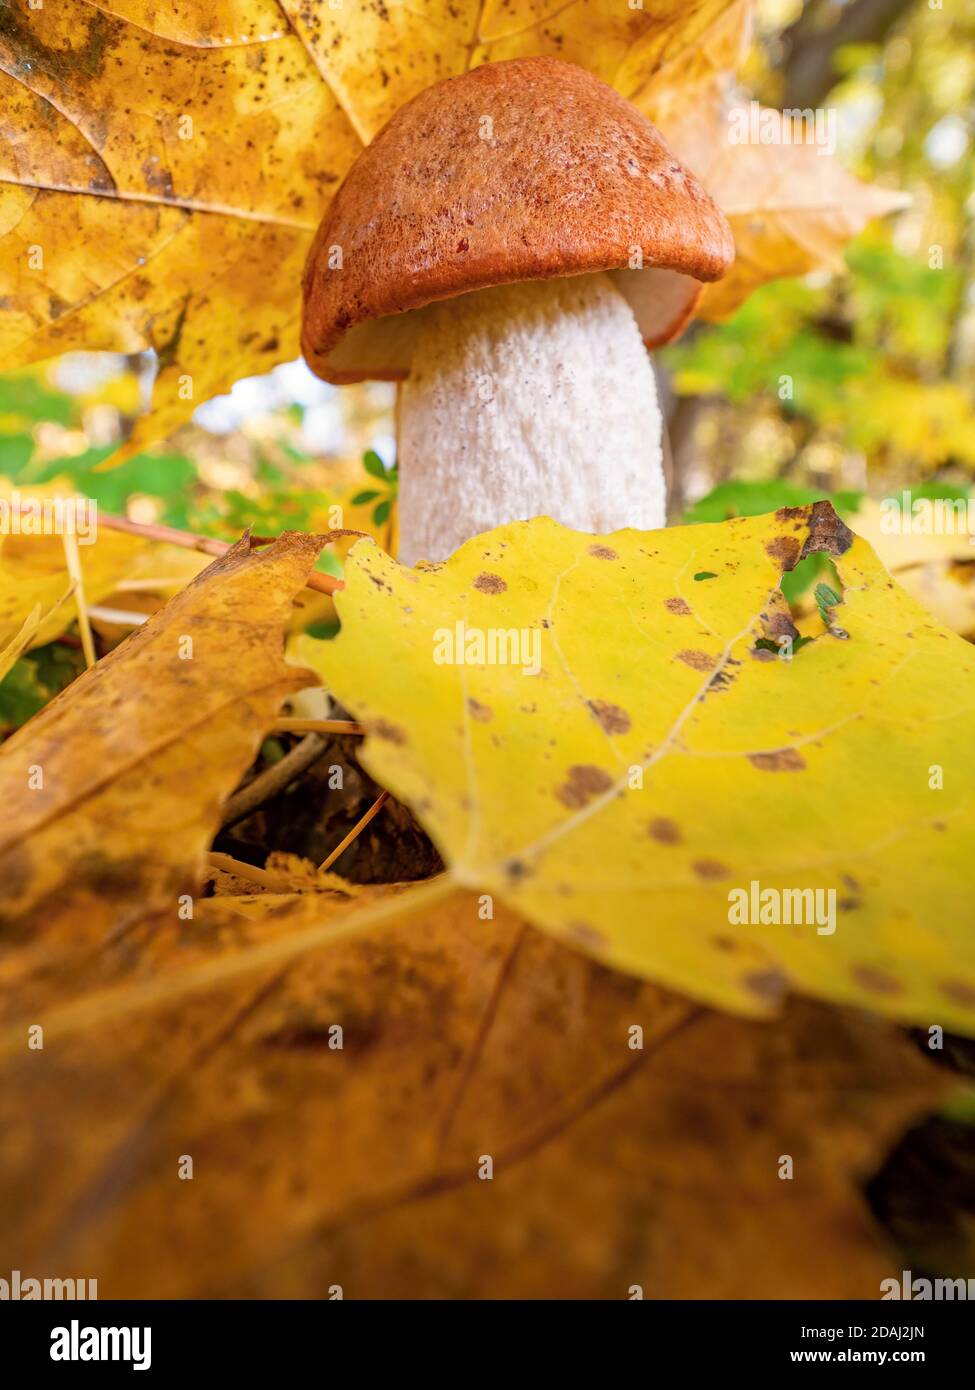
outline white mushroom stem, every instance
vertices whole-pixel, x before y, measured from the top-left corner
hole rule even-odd
[[[400,561],[443,560],[467,538],[509,521],[547,515],[574,529],[598,534],[629,526],[650,530],[665,524],[665,498],[660,415],[651,363],[629,305],[605,273],[501,286],[429,306],[414,354],[411,374],[402,387],[399,410],[399,497]]]

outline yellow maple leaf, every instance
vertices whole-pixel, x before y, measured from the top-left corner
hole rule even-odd
[[[892,580],[871,550],[823,503],[715,525],[593,538],[542,520],[512,524],[469,541],[444,565],[407,570],[367,542],[352,549],[337,606],[343,629],[316,662],[338,699],[371,729],[361,760],[376,780],[414,808],[448,865],[451,881],[499,897],[541,927],[606,961],[728,1010],[755,1015],[772,1012],[788,987],[903,1019],[975,1032],[975,954],[971,948],[968,870],[975,817],[975,713],[970,694],[975,651],[937,623]],[[775,656],[779,637],[797,638],[779,587],[782,571],[817,549],[833,553],[845,589],[828,630],[818,612],[808,619],[790,661]]]
[[[0,30],[0,275],[6,300],[0,320],[0,360],[14,366],[80,347],[128,352],[151,346],[160,355],[153,407],[115,458],[119,462],[186,420],[197,403],[298,353],[301,269],[310,240],[334,191],[358,153],[397,108],[430,84],[494,59],[546,53],[583,65],[632,96],[660,68],[700,41],[732,0],[648,0],[636,10],[614,0],[433,0],[422,5],[385,5],[363,0],[335,9],[325,0],[230,0],[166,8],[146,0],[66,0],[34,10],[28,0],[10,0]]]

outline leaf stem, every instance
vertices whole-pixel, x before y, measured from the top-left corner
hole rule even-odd
[[[138,536],[145,539],[160,541],[214,556],[220,556],[232,548],[231,543],[157,523],[143,523],[135,522],[126,517],[99,511],[98,522],[108,529]],[[306,587],[330,595],[344,588],[344,580],[314,570],[306,579]],[[345,535],[362,536],[362,532],[344,529],[328,532],[330,540]],[[262,538],[258,540],[252,539],[252,544],[268,544],[272,538]]]

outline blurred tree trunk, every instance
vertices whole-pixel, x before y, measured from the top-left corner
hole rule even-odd
[[[802,109],[819,107],[839,79],[833,64],[837,49],[849,43],[880,43],[901,17],[924,0],[854,0],[842,5],[835,0],[807,0],[798,19],[781,35],[782,58],[777,67],[782,79],[781,106]],[[668,516],[678,518],[686,501],[684,483],[692,455],[695,428],[708,403],[706,398],[680,397],[673,390],[668,371],[657,363],[658,384],[665,421],[665,467],[668,489]],[[692,334],[701,327],[695,322],[687,333]]]
[[[801,15],[781,36],[785,56],[779,68],[783,79],[782,106],[803,109],[819,107],[838,79],[834,66],[834,56],[838,48],[850,43],[876,43],[881,41],[900,17],[914,7],[918,0],[854,0],[842,6],[834,0],[814,0],[804,5]]]

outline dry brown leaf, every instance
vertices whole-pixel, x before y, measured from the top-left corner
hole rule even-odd
[[[286,695],[308,683],[308,675],[284,663],[283,642],[293,599],[319,553],[324,538],[288,532],[266,549],[253,553],[245,539],[222,556],[161,611],[6,742],[0,750],[0,804],[17,810],[0,829],[0,872],[5,886],[0,913],[7,940],[16,940],[27,919],[44,921],[43,948],[49,954],[55,941],[94,947],[107,932],[124,931],[157,911],[176,917],[179,895],[194,892],[202,876],[203,858],[218,824],[221,802],[240,780]]]
[[[287,941],[313,922],[337,935],[328,949],[154,1012],[141,1012],[5,1061],[0,1122],[0,1263],[42,1276],[82,1270],[99,1280],[99,1296],[326,1296],[335,1284],[349,1297],[626,1297],[635,1283],[650,1297],[873,1297],[893,1265],[855,1187],[914,1118],[936,1103],[945,1085],[909,1043],[887,1024],[814,1005],[796,1005],[775,1026],[714,1015],[654,986],[611,972],[537,934],[504,909],[481,921],[478,898],[460,892],[406,920],[342,941],[342,925],[352,921],[339,892],[322,898],[268,899],[200,904],[194,922],[160,921],[101,947],[101,978],[152,984],[162,970],[186,974]],[[34,978],[38,1022],[79,986]],[[795,1160],[794,1180],[777,1176],[785,1153]],[[486,1154],[494,1160],[493,1180],[477,1177]],[[634,1025],[644,1029],[643,1050],[628,1046]],[[186,1156],[193,1159],[192,1182],[177,1176]],[[22,1127],[28,1090],[32,1129]]]
[[[703,182],[730,222],[735,240],[736,260],[724,279],[707,286],[696,307],[698,316],[712,322],[728,317],[759,287],[774,279],[802,275],[819,268],[842,269],[842,249],[872,219],[908,206],[908,196],[857,180],[828,150],[812,143],[735,143],[731,142],[729,75],[715,72],[692,88],[650,87],[643,103],[680,157]],[[787,130],[777,112],[762,107],[760,119],[777,123],[782,138]],[[748,108],[745,98],[735,101],[736,108]]]

